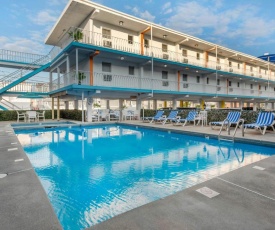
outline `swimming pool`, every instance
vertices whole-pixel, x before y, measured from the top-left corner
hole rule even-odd
[[[274,148],[240,143],[222,142],[213,139],[141,128],[130,126],[123,126],[110,125],[104,126],[57,128],[49,130],[41,129],[17,131],[18,137],[34,168],[40,179],[43,186],[64,229],[81,229],[86,228],[142,205],[172,194],[219,175],[267,157],[274,154]]]

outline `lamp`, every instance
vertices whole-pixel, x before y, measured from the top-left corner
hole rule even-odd
[[[163,35],[163,38],[166,39],[167,37],[167,35]]]
[[[124,57],[122,56],[119,58],[122,60],[124,60]]]
[[[119,25],[122,26],[123,26],[124,22],[123,21],[119,21]]]

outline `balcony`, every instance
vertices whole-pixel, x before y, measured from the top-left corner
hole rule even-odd
[[[180,81],[180,82],[167,79],[162,79],[161,76],[157,76],[153,79],[149,77],[129,76],[119,75],[111,73],[105,73],[93,72],[93,86],[106,87],[110,87],[110,89],[119,88],[127,89],[132,90],[132,89],[149,90],[155,90],[169,92],[196,93],[200,94],[204,93],[205,94],[213,95],[213,94],[233,96],[239,97],[240,95],[247,96],[255,95],[257,97],[274,97],[274,92],[270,88],[265,91],[257,90],[253,90],[253,94],[251,88],[232,87],[228,87],[221,85],[217,85],[219,86],[208,84],[206,85],[198,83],[192,83],[184,81]],[[51,84],[52,90],[56,90],[61,88],[72,84],[85,85],[90,85],[90,72],[86,72],[82,71],[86,77],[80,81],[79,80],[74,72],[62,75],[61,77],[57,79]]]

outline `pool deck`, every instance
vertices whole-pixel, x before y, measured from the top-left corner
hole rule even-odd
[[[164,230],[171,229],[175,230],[220,229],[247,229],[251,230],[268,229],[274,229],[275,221],[275,155],[257,162],[222,175],[169,196],[134,209],[94,226],[88,229],[96,230],[123,229],[140,230]],[[17,138],[8,122],[0,122],[0,217],[1,229],[18,229],[22,230],[43,229],[62,229],[44,190]],[[217,135],[219,131],[207,127],[188,125],[184,127],[178,126],[143,123],[139,121],[126,121],[127,124],[164,129],[178,132],[181,131],[213,137]],[[273,145],[275,154],[275,132],[269,131],[263,136],[258,131],[250,130],[242,137],[239,129],[235,139],[255,143]],[[205,191],[209,195],[214,195],[217,191],[217,196],[210,198],[195,190]],[[1,174],[9,174],[2,179]],[[262,168],[253,168],[255,165]]]

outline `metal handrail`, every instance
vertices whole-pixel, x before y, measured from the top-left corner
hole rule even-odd
[[[233,134],[233,138],[234,138],[238,127],[239,127],[240,123],[242,124],[241,126],[242,134],[243,138],[244,136],[244,119],[239,119],[239,120],[236,126]]]
[[[218,137],[220,137],[220,135],[225,124],[226,125],[227,125],[228,135],[230,135],[230,123],[228,118],[226,118],[223,122],[220,129]],[[227,124],[226,123],[227,120]]]

